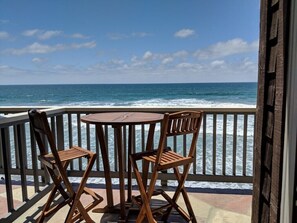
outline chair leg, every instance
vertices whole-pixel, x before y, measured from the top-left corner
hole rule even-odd
[[[41,214],[37,220],[37,223],[40,223],[44,221],[45,216],[45,212],[49,210],[51,204],[54,199],[55,195],[57,191],[58,187],[57,185],[54,185],[46,202],[45,206],[44,206],[42,211]]]
[[[193,209],[191,204],[187,193],[185,188],[182,189],[182,193],[187,209],[189,214],[192,220],[191,219],[192,223],[197,223],[197,222]]]
[[[166,213],[162,218],[162,220],[167,220],[171,212],[172,208],[174,208],[178,211],[179,211],[179,207],[176,203],[180,195],[180,193],[182,193],[185,205],[186,205],[190,219],[191,219],[192,223],[197,223],[197,221],[191,204],[186,190],[184,187],[184,185],[190,166],[189,164],[184,167],[184,171],[183,174],[180,174],[178,168],[176,167],[175,166],[174,171],[177,181],[178,179],[178,186],[171,200],[172,204],[166,211]]]
[[[145,213],[147,217],[149,222],[156,222],[152,215],[152,211],[150,207],[150,204],[151,198],[153,194],[155,188],[155,184],[157,180],[158,176],[158,171],[155,169],[154,168],[151,179],[146,196],[147,197],[146,202],[148,206],[149,207],[145,209],[143,206],[140,212],[140,216],[142,216],[142,212],[146,211],[145,212]],[[144,218],[140,219],[143,220],[143,219]],[[140,222],[142,222],[141,220]]]
[[[94,222],[91,218],[87,212],[79,199],[75,197],[75,198],[67,215],[67,217],[65,221],[67,223],[74,222],[76,218],[76,216],[74,214],[76,210],[76,208],[79,212],[78,216],[82,216],[80,217],[85,220],[88,223],[92,223]]]
[[[131,163],[133,168],[134,172],[139,188],[143,204],[140,211],[138,216],[136,220],[136,223],[142,223],[144,219],[145,215],[150,223],[156,223],[156,220],[154,220],[150,206],[150,198],[152,194],[152,192],[150,196],[150,192],[146,193],[146,185],[143,184],[142,176],[141,175],[138,168],[136,161],[130,156]],[[157,176],[154,176],[155,180],[156,182]],[[151,182],[150,186],[152,184],[152,180]],[[153,176],[152,179],[153,181]]]
[[[53,181],[54,185],[50,193],[46,203],[42,211],[40,216],[37,221],[37,223],[42,222],[43,222],[45,217],[46,217],[46,212],[50,210],[50,207],[53,201],[58,190],[63,197],[65,201],[70,198],[69,197],[68,195],[64,190],[64,189],[61,184],[62,180],[61,176],[56,176],[56,173],[55,175],[54,170],[47,168],[47,170]],[[65,203],[66,205],[66,202]]]
[[[76,192],[73,197],[73,202],[69,211],[67,215],[66,222],[71,222],[74,213],[76,209],[76,207],[79,211],[82,217],[82,218],[86,220],[86,222],[93,222],[86,210],[80,201],[81,194],[83,193],[89,174],[93,165],[95,161],[96,157],[95,154],[88,159],[88,164],[83,175],[81,182]]]

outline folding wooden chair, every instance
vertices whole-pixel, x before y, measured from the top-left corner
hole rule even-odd
[[[130,158],[139,188],[140,196],[132,198],[141,208],[136,221],[138,223],[142,223],[145,217],[147,218],[148,222],[157,222],[155,218],[156,215],[161,213],[163,222],[167,220],[173,207],[186,221],[196,223],[197,221],[188,197],[184,184],[186,180],[190,166],[194,160],[194,156],[200,127],[203,116],[203,112],[189,111],[182,111],[180,112],[170,114],[166,113],[161,125],[161,134],[158,149],[132,154],[131,153]],[[173,196],[171,197],[164,191],[160,189],[156,190],[155,186],[159,171],[162,171],[173,168],[176,179],[178,181],[178,185]],[[184,156],[173,151],[169,148],[166,148],[167,138],[187,134],[192,135],[188,156]],[[150,182],[148,186],[146,185],[147,179],[140,174],[137,161],[143,160],[143,175],[147,176],[148,167],[150,162],[153,166],[153,170]],[[151,198],[155,195],[161,195],[166,199],[166,204],[156,208],[151,206]],[[180,194],[182,194],[188,212],[182,209],[177,203]],[[181,174],[179,167],[183,165],[183,171]]]
[[[53,187],[46,203],[37,222],[43,222],[46,217],[55,213],[61,208],[67,204],[70,206],[65,222],[73,222],[80,219],[83,219],[87,222],[94,222],[87,212],[97,205],[103,200],[103,198],[90,189],[85,186],[88,177],[96,158],[96,154],[88,150],[75,146],[69,149],[58,151],[55,142],[54,138],[49,126],[46,113],[35,110],[29,110],[28,112],[30,121],[40,152],[39,159],[51,177],[53,182]],[[86,158],[88,162],[80,183],[77,190],[75,191],[68,178],[66,173],[69,163],[73,160],[78,158]],[[84,207],[80,200],[82,193],[86,193],[92,197],[93,201]],[[63,199],[62,202],[52,206],[54,199],[59,193]],[[47,153],[47,141],[50,147],[51,153]]]

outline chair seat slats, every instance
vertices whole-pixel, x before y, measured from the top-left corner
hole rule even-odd
[[[58,151],[59,159],[60,157],[61,162],[69,161],[75,159],[83,157],[87,157],[86,158],[95,153],[86,150],[82,150],[82,148],[76,146],[66,150]],[[54,168],[54,166],[56,163],[56,161],[52,153],[50,153],[39,157],[39,159],[43,161],[46,165],[52,168]]]
[[[172,151],[165,151],[167,152],[163,152],[161,159],[160,166],[165,165],[172,163],[180,162],[181,161],[191,159],[191,157],[184,157]],[[155,163],[156,162],[157,154],[151,154],[153,155],[145,156],[142,158],[144,159],[151,162]]]

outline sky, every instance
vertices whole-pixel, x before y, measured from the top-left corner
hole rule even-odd
[[[148,0],[43,0],[0,0],[0,85],[23,84],[95,84],[118,83],[193,83],[216,82],[256,82],[258,74],[258,61],[260,5],[259,0]]]

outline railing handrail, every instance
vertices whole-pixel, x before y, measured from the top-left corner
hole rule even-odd
[[[66,106],[68,107],[60,106],[33,106],[29,107],[25,106],[16,107],[10,106],[0,106],[0,113],[8,114],[9,115],[1,116],[0,121],[0,127],[5,127],[28,121],[28,117],[27,110],[34,108],[39,109],[45,111],[49,117],[50,117],[59,113],[66,113],[73,112],[82,113],[101,112],[112,111],[116,112],[125,111],[131,111],[131,108],[133,111],[144,112],[142,111],[160,113],[181,111],[182,110],[202,110],[206,113],[225,114],[232,114],[236,113],[238,114],[242,113],[249,114],[253,114],[256,112],[256,108],[250,108],[252,107],[246,108],[217,108],[183,107],[138,107],[116,106],[112,107],[98,106],[89,106],[85,107],[81,106]]]
[[[146,107],[120,106],[22,106],[18,107],[10,106],[0,106],[0,113],[11,113],[20,115],[30,109],[33,108],[49,111],[63,110],[66,112],[89,112],[120,111],[125,111],[130,110],[136,111],[159,112],[173,112],[183,110],[202,110],[207,113],[209,112],[216,113],[252,113],[256,112],[256,107],[240,107],[236,108],[232,107],[220,108],[215,107],[211,108],[207,107],[156,107],[150,106]],[[1,125],[1,118],[0,123]]]

